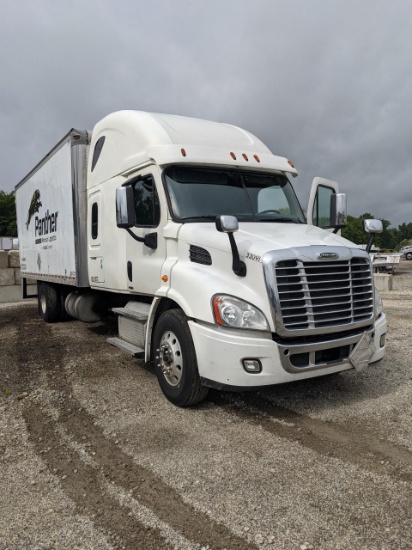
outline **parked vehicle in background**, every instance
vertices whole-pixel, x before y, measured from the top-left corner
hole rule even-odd
[[[402,260],[403,259],[410,260],[412,260],[412,245],[408,246],[403,247],[400,251]]]
[[[19,247],[18,239],[17,238],[9,237],[3,236],[5,237],[0,237],[0,250],[17,250]]]
[[[57,322],[71,316],[87,322],[96,322],[112,311],[119,316],[119,336],[108,341],[127,352],[154,361],[159,383],[166,397],[177,406],[190,406],[206,398],[208,388],[248,389],[320,376],[355,368],[360,370],[384,357],[386,320],[374,282],[368,251],[364,251],[337,234],[346,223],[346,202],[335,181],[314,178],[306,218],[289,181],[298,174],[291,161],[274,155],[256,136],[231,125],[177,116],[123,110],[106,116],[91,132],[72,129],[16,187],[16,197],[23,289],[27,278],[37,279],[39,307],[44,322]],[[372,235],[382,230],[379,220],[366,220],[365,227]]]
[[[379,252],[371,254],[372,265],[375,272],[386,272],[393,273],[395,272],[395,268],[399,265],[401,257],[400,253],[389,253]]]

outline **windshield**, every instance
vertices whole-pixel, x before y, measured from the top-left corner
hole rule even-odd
[[[271,221],[301,223],[305,223],[305,217],[292,187],[287,177],[283,175],[249,172],[237,170],[228,170],[182,167],[170,167],[165,172],[166,185],[174,217],[182,221],[214,220],[217,215],[234,215],[241,221]]]

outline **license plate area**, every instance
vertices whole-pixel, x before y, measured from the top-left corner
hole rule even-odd
[[[371,334],[366,331],[362,336],[362,337],[354,348],[349,357],[349,359],[356,370],[359,372],[365,369],[368,365],[371,358],[375,352],[375,346]]]

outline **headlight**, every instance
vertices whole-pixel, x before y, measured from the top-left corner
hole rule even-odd
[[[248,303],[240,299],[227,295],[215,295],[212,300],[213,309],[215,320],[218,324],[235,328],[242,328],[254,330],[269,330],[269,325],[264,315],[259,309]]]
[[[383,305],[381,297],[379,292],[375,287],[374,289],[374,293],[375,313],[375,319],[377,319],[383,312]]]

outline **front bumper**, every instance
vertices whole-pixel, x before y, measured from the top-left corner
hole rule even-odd
[[[272,334],[242,330],[235,330],[189,321],[189,325],[196,350],[199,374],[206,384],[223,387],[228,386],[243,388],[250,388],[285,383],[334,373],[352,369],[354,367],[347,356],[362,336],[361,332],[356,335],[306,344],[293,344],[286,346],[284,342],[280,344],[272,340]],[[385,350],[385,336],[387,328],[386,316],[382,314],[370,331],[375,347],[375,351],[371,358],[370,363],[376,362],[383,358]],[[255,359],[260,361],[262,368],[261,373],[248,373],[243,367],[243,359]],[[298,354],[300,358],[297,360],[291,359]],[[306,353],[309,359],[306,363]]]

